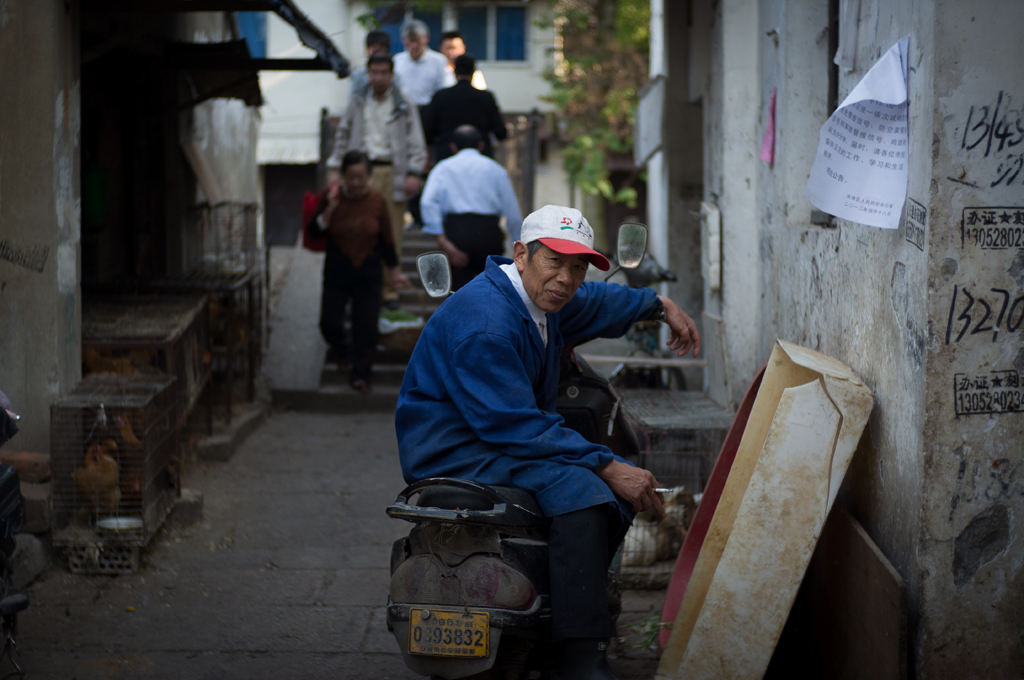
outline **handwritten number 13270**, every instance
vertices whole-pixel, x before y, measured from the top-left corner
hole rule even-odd
[[[955,286],[951,302],[945,340],[947,345],[952,342],[957,343],[970,331],[970,335],[992,332],[992,343],[996,341],[1004,320],[1007,332],[1015,333],[1024,322],[1024,294],[1012,300],[1010,293],[1007,289],[991,288],[990,291],[1000,296],[994,306],[980,296],[976,297],[969,292],[967,288],[961,289]],[[966,305],[957,317],[956,313],[960,296],[966,301]],[[996,319],[992,319],[994,311],[998,307]],[[954,338],[955,327],[959,327],[959,331]]]

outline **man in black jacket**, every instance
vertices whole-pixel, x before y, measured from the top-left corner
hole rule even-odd
[[[454,86],[437,91],[423,113],[424,133],[427,144],[432,145],[435,163],[453,155],[450,145],[452,133],[461,125],[470,125],[480,130],[484,137],[484,155],[493,157],[494,152],[490,137],[491,132],[498,141],[507,138],[507,130],[494,96],[490,91],[476,89],[470,84],[476,68],[475,58],[467,53],[456,58],[454,69],[457,82]]]

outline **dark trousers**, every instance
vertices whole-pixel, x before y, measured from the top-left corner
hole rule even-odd
[[[551,590],[552,624],[552,640],[557,642],[568,639],[614,637],[617,633],[608,608],[607,573],[611,560],[629,525],[609,503],[553,517],[549,533],[549,574]]]
[[[382,288],[381,259],[372,255],[357,268],[345,256],[338,253],[336,258],[329,257],[325,265],[324,281],[321,302],[320,329],[324,338],[340,359],[351,359],[351,380],[369,380],[378,337],[378,318],[380,309]],[[350,299],[352,303],[352,338],[349,344],[344,326],[345,309]]]
[[[504,251],[504,235],[499,226],[500,216],[468,213],[446,215],[444,221],[445,236],[459,249],[469,255],[469,265],[464,268],[452,267],[452,289],[457,290],[484,271],[487,257],[491,255],[501,255]]]

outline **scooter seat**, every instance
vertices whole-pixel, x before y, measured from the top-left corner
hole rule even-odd
[[[477,490],[446,486],[436,486],[423,489],[417,498],[417,506],[424,507],[436,507],[446,509],[478,510],[478,511],[494,509],[494,502],[485,494]],[[492,486],[490,488],[502,497],[505,501],[524,508],[532,513],[543,515],[543,512],[533,496],[528,491],[515,487]]]
[[[528,528],[544,528],[550,523],[534,497],[528,491],[514,487],[493,486],[455,478],[431,478],[418,481],[403,490],[387,510],[389,516],[413,522],[433,521]]]

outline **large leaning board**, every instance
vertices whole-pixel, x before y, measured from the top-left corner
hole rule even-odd
[[[779,340],[773,352],[726,485],[695,566],[658,669],[660,678],[761,678],[765,672],[825,522],[873,406],[873,394],[847,365],[818,353]]]

